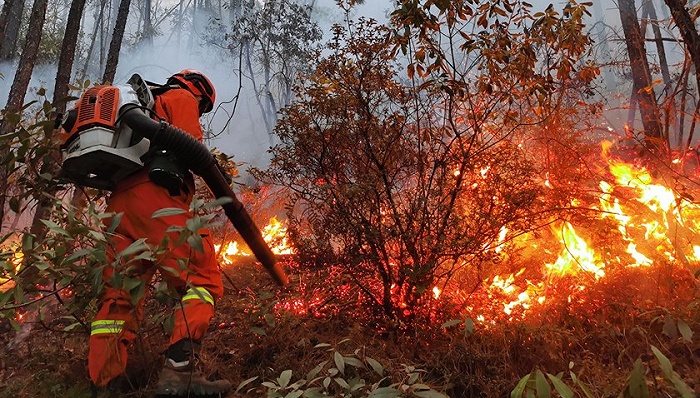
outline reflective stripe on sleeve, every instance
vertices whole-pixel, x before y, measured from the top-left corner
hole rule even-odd
[[[118,334],[122,332],[125,321],[123,320],[98,320],[91,323],[91,335],[104,334]]]
[[[214,300],[212,295],[205,288],[199,287],[195,287],[187,290],[186,294],[182,297],[181,301],[185,301],[195,299],[199,299],[208,303],[214,306]]]

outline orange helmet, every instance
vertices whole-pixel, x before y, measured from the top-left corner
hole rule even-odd
[[[167,80],[167,84],[177,84],[186,89],[196,96],[201,96],[201,99],[199,103],[199,111],[200,115],[208,112],[212,110],[216,95],[214,87],[211,81],[200,71],[193,69],[185,69],[173,75]]]

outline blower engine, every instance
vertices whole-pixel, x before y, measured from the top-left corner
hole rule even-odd
[[[135,132],[126,124],[120,120],[126,104],[134,104],[138,109],[131,108],[133,112],[144,112],[143,108],[152,108],[154,100],[149,88],[139,74],[134,74],[127,82],[129,86],[96,86],[87,90],[73,108],[67,114],[63,121],[62,126],[64,131],[61,135],[61,149],[63,160],[63,170],[65,177],[83,186],[109,190],[113,190],[117,182],[129,175],[141,169],[144,165],[142,158],[150,149],[150,141],[142,135]]]

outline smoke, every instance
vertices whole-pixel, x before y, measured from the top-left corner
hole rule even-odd
[[[151,44],[141,44],[131,47],[123,46],[115,79],[115,84],[122,84],[134,73],[138,73],[146,80],[163,83],[167,77],[180,70],[189,68],[201,70],[213,81],[217,91],[215,110],[201,118],[204,128],[212,137],[207,144],[220,150],[243,164],[240,171],[245,171],[250,166],[265,168],[269,162],[268,150],[274,139],[268,134],[256,101],[256,88],[250,86],[249,81],[239,74],[237,62],[218,48],[204,44],[200,37],[206,28],[208,21],[199,21],[191,32],[185,32],[181,35],[174,34],[173,26],[159,25],[160,33]],[[324,33],[324,41],[330,38],[331,26],[336,23],[344,23],[345,16],[334,0],[318,0],[311,2],[314,6],[312,15]],[[381,22],[387,22],[396,1],[388,0],[373,0],[357,6],[351,13],[350,18],[356,19],[362,16],[373,18]],[[45,88],[51,99],[55,72],[55,65],[38,65],[35,69],[25,102],[43,99],[36,95],[38,88]],[[609,27],[618,25],[619,15],[613,3],[608,0],[595,5],[589,28],[593,31],[597,20]],[[0,67],[0,99],[5,105],[16,67],[16,63],[2,63]],[[85,10],[83,32],[85,41],[91,33],[94,13],[89,7]],[[140,18],[133,8],[125,37],[133,39],[139,30],[134,21]],[[532,2],[534,10],[543,9],[548,5],[542,0]],[[666,17],[663,6],[658,5],[660,16]],[[557,2],[555,9],[561,10],[565,2]],[[101,76],[86,76],[92,81],[98,81]],[[598,42],[611,36],[610,30],[607,37],[596,36]],[[163,3],[167,6],[178,3],[170,0]],[[85,61],[76,59],[76,67]],[[606,79],[611,76],[610,72],[604,71]],[[653,54],[654,48],[648,50]]]

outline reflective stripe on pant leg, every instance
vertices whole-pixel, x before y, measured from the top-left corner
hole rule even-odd
[[[106,320],[96,320],[91,323],[91,331],[89,343],[90,348],[88,358],[88,367],[90,378],[95,385],[99,387],[105,386],[112,380],[125,371],[127,360],[127,352],[126,350],[127,342],[135,336],[125,325],[127,321],[123,320],[108,319]]]
[[[119,334],[122,332],[125,321],[123,320],[96,320],[91,323],[91,335],[106,334]]]
[[[191,287],[181,299],[182,307],[176,310],[174,314],[175,318],[173,331],[170,340],[172,345],[185,337],[194,341],[200,341],[208,329],[209,323],[214,314],[214,297],[207,289],[200,287]]]
[[[214,306],[214,299],[211,293],[204,288],[200,287],[196,287],[192,288],[189,288],[186,293],[181,300],[183,303],[188,300],[198,299]]]

